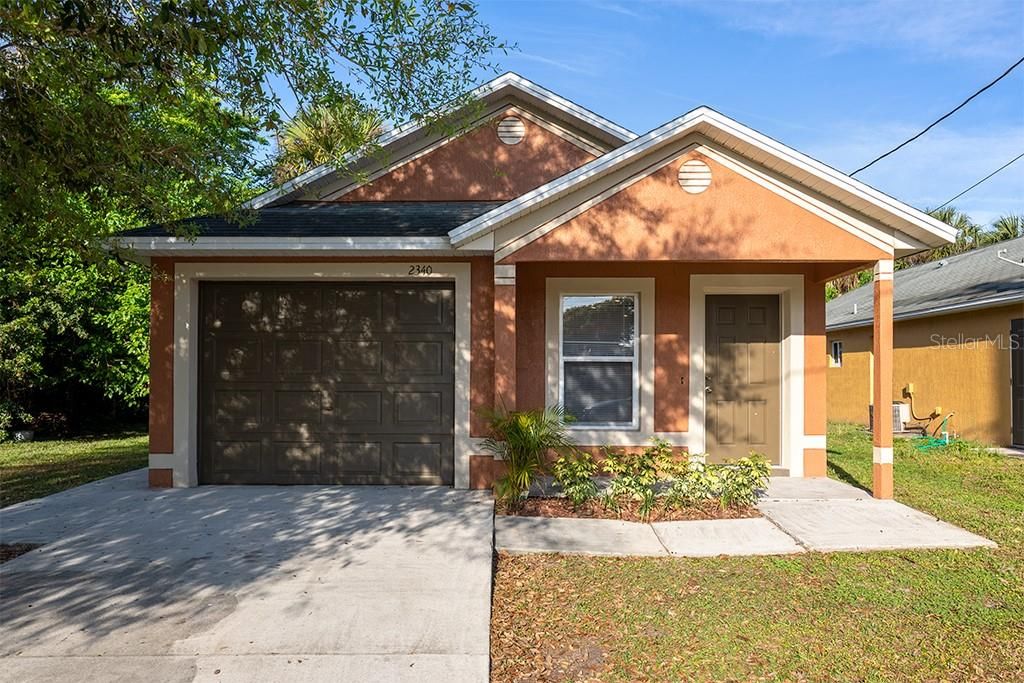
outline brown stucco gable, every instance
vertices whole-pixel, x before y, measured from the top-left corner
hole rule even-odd
[[[505,257],[499,262],[588,260],[773,261],[808,262],[835,261],[869,261],[892,256],[786,198],[693,149],[644,178],[628,186]],[[677,178],[679,167],[685,160],[702,159],[712,170],[712,184],[701,194],[689,194],[680,187]],[[567,211],[585,202],[586,196],[565,202]]]
[[[488,121],[430,152],[397,167],[376,179],[339,197],[339,201],[464,201],[511,200],[594,159],[595,155],[512,110],[506,110]],[[499,141],[496,123],[506,116],[518,116],[525,125],[525,138],[517,144],[509,145]]]

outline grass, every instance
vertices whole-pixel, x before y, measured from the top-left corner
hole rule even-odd
[[[145,433],[133,432],[114,436],[19,443],[0,443],[0,508],[22,501],[48,495],[92,481],[146,466],[148,455],[148,440]]]
[[[927,680],[1024,681],[1024,462],[969,447],[952,447],[924,454],[898,443],[895,456],[896,498],[998,542],[1000,549],[813,554],[780,557],[695,559],[677,558],[593,558],[574,556],[499,556],[496,573],[492,622],[492,668],[494,681],[605,680],[737,680],[918,681]],[[871,480],[871,439],[858,428],[833,424],[829,436],[829,475],[869,489]]]

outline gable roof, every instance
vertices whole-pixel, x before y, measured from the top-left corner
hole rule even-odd
[[[641,157],[693,134],[697,134],[817,193],[828,199],[878,222],[903,238],[903,252],[909,253],[951,242],[956,231],[946,224],[777,141],[743,125],[707,107],[699,107],[603,155],[584,165],[466,223],[451,232],[453,246],[464,245],[488,234],[517,218],[575,191]]]
[[[551,113],[555,118],[571,123],[574,127],[603,142],[610,148],[617,147],[637,137],[635,133],[513,72],[507,72],[469,92],[468,98],[488,104],[518,101],[531,105],[542,111]],[[333,165],[325,164],[308,171],[250,200],[245,207],[256,209],[297,199],[305,192],[330,182],[338,176],[337,170]],[[428,123],[408,122],[382,134],[377,143],[385,152],[398,146],[408,144],[419,138],[426,138],[430,133]],[[346,165],[355,163],[362,158],[359,154],[351,154],[345,160]]]
[[[894,320],[900,320],[1002,305],[1024,300],[1024,236],[940,260],[922,264],[896,272],[894,278]],[[866,285],[845,294],[829,302],[826,307],[826,328],[832,330],[871,325],[873,320],[873,287]],[[1003,249],[1007,250],[1006,256],[1018,263],[1011,263],[999,258],[998,253]]]

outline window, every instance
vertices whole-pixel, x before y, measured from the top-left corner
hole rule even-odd
[[[563,295],[560,300],[561,334],[560,400],[567,413],[575,419],[574,427],[638,427],[638,393],[637,295],[607,295]]]
[[[833,341],[831,344],[830,363],[830,367],[837,368],[842,368],[843,345],[842,341]]]

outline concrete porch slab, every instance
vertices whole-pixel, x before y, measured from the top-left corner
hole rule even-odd
[[[794,539],[783,532],[768,520],[763,518],[665,522],[657,522],[651,525],[662,543],[671,555],[697,557],[724,555],[770,555],[799,553],[805,551]]]
[[[646,524],[616,520],[529,517],[499,516],[495,516],[495,547],[499,550],[515,554],[536,553],[556,553],[616,556],[655,556],[668,554],[650,525]]]
[[[871,499],[871,494],[864,490],[836,480],[822,477],[813,478],[771,477],[764,500],[825,500],[848,499]]]
[[[763,514],[807,548],[816,551],[851,551],[909,549],[996,547],[993,542],[895,501],[883,500],[834,499],[830,500],[767,500],[757,505]]]

